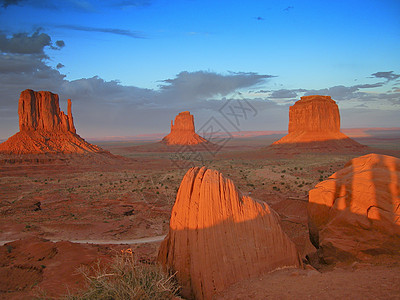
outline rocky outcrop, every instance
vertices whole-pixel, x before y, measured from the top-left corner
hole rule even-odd
[[[338,106],[334,100],[329,96],[312,95],[314,96],[304,96],[292,106],[289,109],[289,126],[288,130],[289,134],[294,133],[309,132],[336,133],[340,133],[340,118]]]
[[[400,244],[400,200],[399,196],[400,184],[400,159],[385,155],[370,154],[350,160],[343,169],[333,174],[329,179],[318,184],[309,193],[309,203],[308,210],[310,239],[317,248],[322,258],[329,263],[336,260],[353,259],[362,259],[367,254],[399,254]]]
[[[5,142],[0,145],[0,153],[15,154],[65,153],[106,152],[100,148],[87,142],[76,134],[76,130],[73,121],[71,106],[71,100],[68,98],[68,115],[61,111],[59,105],[59,99],[58,95],[47,91],[42,91],[36,92],[32,90],[24,90],[20,96],[18,110],[20,131]]]
[[[190,113],[189,111],[185,111],[178,114],[175,119],[175,124],[171,119],[171,132],[166,136],[162,139],[162,143],[169,145],[195,145],[206,142],[208,141],[195,133],[194,121],[194,117]]]
[[[231,180],[226,178],[216,170],[195,167],[190,169],[182,180],[171,215],[169,233],[160,246],[158,260],[165,266],[174,271],[182,287],[183,297],[201,299],[211,299],[215,293],[222,291],[230,285],[241,280],[262,274],[275,269],[289,266],[298,267],[302,264],[295,246],[281,229],[278,216],[266,203],[256,201],[249,197],[242,195]]]
[[[340,131],[340,116],[338,106],[335,101],[329,96],[312,95],[314,96],[304,96],[292,106],[289,109],[289,123],[288,134],[271,145],[268,149],[280,152],[335,152],[340,151],[342,152],[367,150],[366,147],[351,139]]]
[[[68,98],[68,115],[61,111],[59,105],[59,98],[57,94],[54,94],[48,91],[42,91],[36,92],[32,90],[26,90],[21,93],[18,107],[19,123],[20,131],[32,131],[36,130],[51,131],[62,131],[76,133],[76,130],[73,123],[71,108],[71,100]]]

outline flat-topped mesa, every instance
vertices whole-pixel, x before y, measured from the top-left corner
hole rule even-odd
[[[73,119],[71,109],[71,100],[68,98],[68,115],[61,111],[59,105],[59,98],[57,94],[54,94],[48,91],[41,91],[37,92],[28,89],[22,92],[20,96],[18,110],[20,131],[24,131],[41,130],[54,132],[55,131],[69,131],[76,134],[76,130],[73,123]]]
[[[193,114],[192,116],[189,111],[185,111],[178,114],[175,118],[175,122],[171,121],[171,131],[168,135],[163,138],[162,142],[168,145],[194,145],[202,143],[207,142],[206,140],[195,133],[194,118]]]
[[[295,246],[281,228],[278,214],[273,211],[265,202],[259,202],[247,196],[243,196],[232,181],[215,170],[195,167],[188,170],[181,183],[171,214],[169,233],[160,246],[158,258],[162,265],[175,272],[182,289],[182,296],[188,299],[212,299],[216,293],[221,292],[229,286],[242,280],[258,276],[278,268],[289,267],[298,267],[302,264]]]
[[[338,105],[336,103],[330,96],[312,95],[314,96],[304,96],[292,106],[289,109],[289,126],[288,130],[289,134],[299,132],[331,132],[335,133],[340,132],[340,117]]]
[[[59,95],[46,91],[40,91],[38,92],[28,89],[21,93],[18,106],[19,124],[20,131],[0,145],[0,153],[11,154],[31,154],[54,153],[74,153],[97,152],[105,153],[107,152],[95,145],[88,143],[77,134],[72,117],[71,100],[68,98],[68,111],[67,115],[59,109]]]
[[[314,95],[303,97],[289,108],[289,119],[288,134],[276,142],[269,146],[269,150],[282,153],[313,152],[330,152],[345,151],[343,152],[366,150],[366,147],[351,139],[340,131],[340,115],[338,106],[334,100],[329,96]]]

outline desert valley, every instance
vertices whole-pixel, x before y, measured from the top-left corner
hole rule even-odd
[[[288,132],[249,132],[231,133],[229,141],[195,130],[195,116],[186,111],[179,113],[171,124],[171,132],[164,138],[116,141],[86,141],[78,135],[80,128],[75,128],[70,99],[67,114],[60,112],[58,94],[25,90],[20,94],[18,110],[20,131],[0,145],[0,299],[51,299],[65,297],[72,299],[124,299],[120,296],[93,292],[93,288],[104,278],[112,282],[126,275],[107,268],[122,257],[122,264],[132,262],[143,268],[161,267],[160,272],[170,272],[166,280],[171,288],[165,286],[156,298],[179,299],[398,299],[400,295],[400,198],[400,128],[341,129],[339,108],[331,97],[315,95],[303,97],[290,107]],[[151,299],[149,295],[139,294],[138,299]]]

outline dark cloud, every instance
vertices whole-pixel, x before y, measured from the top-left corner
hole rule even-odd
[[[273,76],[253,73],[236,73],[220,74],[202,71],[194,72],[181,72],[174,78],[162,81],[162,85],[159,90],[146,89],[130,86],[125,86],[116,81],[106,81],[96,76],[72,81],[65,80],[64,75],[46,65],[42,59],[20,55],[10,55],[6,60],[3,54],[0,64],[0,106],[7,111],[0,111],[0,136],[8,137],[16,127],[8,126],[13,120],[8,118],[14,115],[14,123],[18,125],[17,116],[17,104],[19,95],[22,90],[29,88],[36,90],[49,90],[60,95],[61,107],[67,98],[73,99],[73,109],[78,132],[84,136],[103,135],[129,135],[152,132],[166,132],[169,128],[169,123],[179,111],[189,110],[196,114],[197,123],[206,122],[208,117],[212,114],[217,114],[224,101],[220,99],[223,95],[237,96],[240,89],[258,85]],[[270,115],[270,119],[274,119],[272,107],[283,111],[283,107],[271,102],[259,100],[258,109],[265,109]],[[8,59],[10,60],[8,64],[2,63]],[[7,115],[7,119],[1,118]]]
[[[270,96],[272,98],[293,98],[297,97],[297,92],[295,90],[281,89],[279,90],[273,91]]]
[[[0,0],[3,8],[7,8],[9,6],[25,6],[41,8],[47,9],[58,10],[66,8],[82,11],[93,11],[95,6],[89,2],[91,1],[87,1],[81,0],[83,1],[69,0],[58,1],[48,0]]]
[[[308,91],[304,89],[291,89],[293,90],[285,89],[282,89],[273,91],[272,92],[270,95],[270,98],[296,98],[298,95],[298,93],[302,93]],[[267,92],[269,91],[264,91]]]
[[[293,9],[295,7],[293,6],[289,6],[284,9],[283,10],[287,12]]]
[[[55,41],[57,42],[55,43],[58,48],[61,48],[65,46],[65,42],[62,40],[57,40],[59,41]]]
[[[343,100],[350,99],[354,97],[354,92],[358,91],[359,89],[358,87],[354,86],[347,87],[342,85],[338,85],[340,86],[336,86],[328,88],[316,90],[307,90],[307,92],[305,92],[305,95],[328,95],[332,97],[333,99],[338,100]]]
[[[164,84],[159,87],[164,92],[171,93],[180,99],[205,98],[217,95],[221,96],[225,96],[239,89],[254,86],[263,83],[268,79],[275,76],[269,75],[261,75],[256,73],[252,73],[238,72],[240,73],[231,72],[226,75],[219,74],[211,72],[200,71],[196,72],[181,72],[173,79],[168,79],[163,81]]]
[[[142,33],[137,31],[133,31],[121,29],[113,28],[102,28],[90,27],[75,25],[56,25],[56,27],[61,28],[80,31],[92,32],[109,33],[118,35],[127,36],[133,38],[138,38],[142,39],[147,37]]]
[[[364,84],[353,86],[359,89],[368,88],[373,88],[380,87],[384,85],[384,83],[377,83],[373,84]]]
[[[96,12],[101,8],[105,9],[113,7],[122,9],[131,8],[145,7],[151,5],[152,1],[146,0],[126,0],[116,1],[102,0],[98,1],[92,0],[82,0],[78,1],[74,0],[64,0],[60,1],[48,0],[0,0],[0,7],[6,8],[13,5],[16,6],[25,6],[41,8],[56,10],[66,9],[70,9],[78,11],[89,12]]]
[[[126,0],[122,1],[111,1],[108,5],[116,7],[120,7],[124,8],[129,7],[143,7],[150,6],[152,2],[153,1],[147,0]]]
[[[17,4],[23,1],[21,0],[0,0],[0,5],[4,8],[6,8],[11,5],[19,5]]]
[[[396,74],[392,71],[389,71],[385,72],[377,72],[370,75],[376,78],[383,78],[389,81],[394,80],[400,78],[400,75],[398,74]]]
[[[4,53],[17,54],[44,54],[44,47],[50,47],[51,49],[58,50],[65,45],[64,41],[57,41],[55,46],[52,44],[50,36],[45,33],[41,33],[39,29],[29,36],[28,33],[18,33],[14,34],[10,37],[4,34],[0,34],[0,51]]]

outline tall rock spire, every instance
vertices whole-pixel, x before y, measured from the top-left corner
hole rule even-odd
[[[78,135],[77,135],[73,120],[71,106],[71,100],[68,98],[68,115],[61,111],[59,105],[59,96],[48,91],[41,91],[37,92],[29,89],[22,92],[19,99],[18,111],[20,131],[0,145],[0,153],[17,154],[61,153],[106,152],[100,148],[87,142]]]

